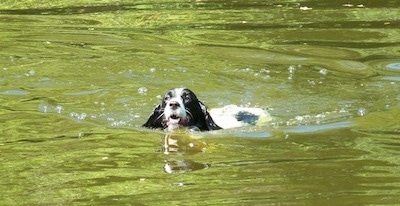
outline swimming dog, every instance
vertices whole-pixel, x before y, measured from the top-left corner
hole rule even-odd
[[[159,128],[163,129],[167,131],[172,131],[176,129],[183,128],[189,129],[189,131],[206,131],[232,128],[244,126],[248,125],[259,126],[265,125],[273,119],[266,110],[260,108],[244,107],[233,105],[229,105],[219,108],[215,108],[208,111],[206,107],[196,96],[192,91],[186,88],[175,88],[167,92],[161,103],[156,106],[147,121],[143,126],[154,129]]]
[[[163,99],[161,103],[156,106],[145,124],[143,124],[144,127],[153,128],[161,128],[165,130],[170,131],[180,128],[187,128],[192,131],[201,131],[218,130],[222,128],[216,124],[212,118],[207,110],[206,106],[200,101],[192,91],[186,88],[175,88],[167,92]]]

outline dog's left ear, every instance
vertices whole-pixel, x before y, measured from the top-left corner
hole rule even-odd
[[[148,119],[147,122],[142,125],[143,127],[154,128],[152,129],[159,128],[163,128],[163,120],[162,115],[163,117],[163,111],[161,105],[161,103],[154,108],[153,112]]]
[[[205,118],[207,128],[209,129],[207,130],[218,130],[223,128],[220,127],[216,124],[207,110],[207,107],[200,101],[199,100],[199,104],[201,108]]]

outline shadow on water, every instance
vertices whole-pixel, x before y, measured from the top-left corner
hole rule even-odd
[[[300,2],[261,1],[197,1],[193,2],[165,1],[130,4],[110,2],[94,4],[83,0],[79,2],[32,2],[0,1],[0,150],[1,202],[6,205],[69,205],[73,204],[96,205],[114,204],[153,205],[227,204],[242,205],[379,205],[383,204],[396,205],[400,203],[399,130],[400,74],[398,1],[366,1],[362,3],[352,3],[304,1]],[[210,109],[232,104],[265,109],[273,116],[273,120],[261,125],[194,134],[169,134],[140,127],[164,93],[172,87],[189,87]]]

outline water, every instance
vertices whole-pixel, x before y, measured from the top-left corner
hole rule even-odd
[[[25,3],[6,1],[0,3],[0,120],[1,124],[0,149],[0,199],[3,205],[211,205],[233,204],[239,205],[400,205],[399,119],[400,111],[399,29],[399,1],[366,1],[361,3],[320,1],[267,1],[164,1],[154,3],[150,1],[116,3],[104,1],[95,4],[82,1],[69,2]],[[153,107],[167,90],[174,87],[189,87],[210,109],[231,104],[267,109],[275,119],[263,125],[190,135],[186,134],[175,134],[168,138],[161,132],[141,128]]]

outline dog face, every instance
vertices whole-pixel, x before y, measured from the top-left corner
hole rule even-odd
[[[166,129],[170,131],[179,128],[184,127],[188,127],[193,130],[201,130],[199,131],[222,129],[215,124],[208,112],[205,106],[202,102],[198,100],[196,96],[191,90],[184,88],[176,88],[169,91],[164,97],[161,103],[157,105],[147,121],[143,126],[150,128],[161,128]]]

